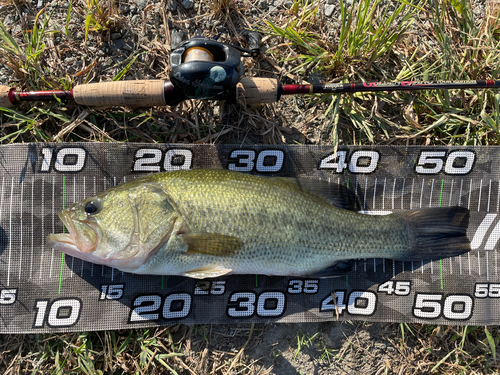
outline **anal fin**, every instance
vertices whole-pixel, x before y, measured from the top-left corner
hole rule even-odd
[[[208,266],[210,267],[201,268],[182,273],[182,276],[198,279],[211,278],[218,277],[230,273],[232,269],[225,268],[221,266]]]
[[[311,277],[322,278],[339,277],[345,275],[352,271],[356,260],[341,260],[343,261],[338,261],[326,268],[309,275],[307,275]]]

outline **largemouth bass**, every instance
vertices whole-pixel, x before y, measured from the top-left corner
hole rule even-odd
[[[470,250],[470,243],[466,235],[470,211],[461,207],[431,208],[398,212],[383,216],[364,215],[346,209],[342,199],[328,199],[311,191],[307,187],[329,183],[311,180],[304,184],[294,179],[256,176],[225,170],[199,170],[167,172],[145,176],[107,190],[61,211],[59,216],[69,233],[48,235],[47,243],[56,249],[90,262],[114,267],[120,270],[139,274],[180,275],[195,278],[217,277],[226,274],[254,274],[327,277],[342,275],[350,271],[353,259],[366,258],[385,258],[406,261],[430,260],[456,256]]]

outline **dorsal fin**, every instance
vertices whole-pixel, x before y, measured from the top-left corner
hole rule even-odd
[[[353,211],[358,211],[362,206],[357,197],[354,190],[342,185],[336,183],[323,180],[305,178],[283,177],[279,177],[281,178],[294,183],[308,191],[319,195],[326,199],[331,204],[336,207]]]

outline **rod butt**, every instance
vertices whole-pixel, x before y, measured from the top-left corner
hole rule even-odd
[[[95,83],[75,86],[73,89],[73,97],[77,104],[88,106],[99,107],[124,106],[133,108],[142,107],[161,106],[165,105],[163,86],[165,81],[159,80],[125,80],[127,81],[107,82]]]

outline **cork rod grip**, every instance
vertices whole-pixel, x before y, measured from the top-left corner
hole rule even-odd
[[[253,105],[263,103],[273,103],[279,100],[280,85],[278,80],[269,78],[242,78],[237,87],[237,94],[238,100],[244,103]]]
[[[9,97],[9,93],[11,89],[10,87],[4,86],[0,86],[0,107],[7,108],[11,108],[13,105],[10,100]]]
[[[128,81],[106,82],[74,86],[73,92],[73,96],[76,103],[81,105],[99,107],[121,106],[132,107],[142,107],[161,106],[165,105],[163,86],[164,88],[164,81],[160,80],[132,80]]]

